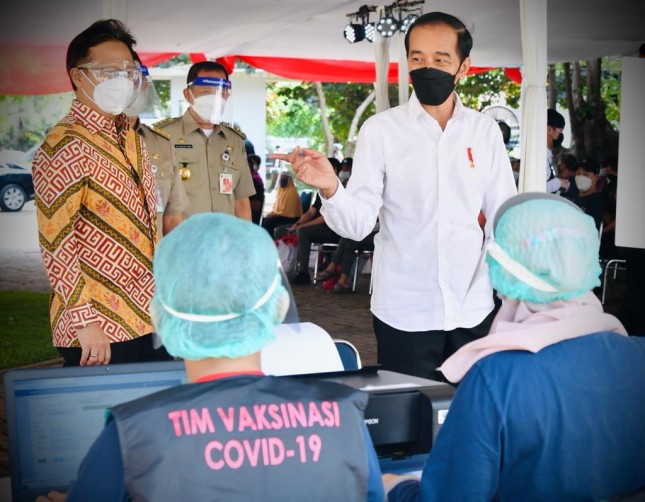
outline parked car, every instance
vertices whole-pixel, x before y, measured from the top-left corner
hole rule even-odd
[[[27,202],[34,200],[35,196],[31,168],[34,154],[39,145],[36,145],[25,152],[14,150],[4,150],[0,151],[0,210],[7,212],[13,212],[20,211]]]
[[[0,164],[0,210],[7,212],[13,212],[20,211],[26,202],[33,200],[35,197],[32,175],[31,171],[23,167],[10,163],[6,164]]]

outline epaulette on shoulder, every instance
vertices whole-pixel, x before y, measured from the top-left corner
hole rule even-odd
[[[164,119],[163,119],[159,121],[152,124],[151,129],[162,129],[168,125],[175,122],[181,118],[182,117],[172,117]]]
[[[154,125],[149,126],[149,129],[153,132],[164,138],[168,140],[171,138],[170,134],[156,127],[156,124]]]
[[[243,140],[246,139],[246,134],[240,129],[238,125],[235,124],[231,126],[231,125],[224,124],[225,128],[226,127],[240,136]]]

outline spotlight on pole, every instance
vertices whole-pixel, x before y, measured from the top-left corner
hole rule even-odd
[[[376,31],[383,37],[387,38],[393,36],[399,28],[399,24],[397,20],[393,17],[391,11],[384,16],[380,18],[376,25]]]
[[[365,25],[364,24],[365,39],[369,42],[373,42],[375,37],[376,31],[374,23],[369,23]]]
[[[414,14],[408,14],[402,21],[400,27],[400,31],[405,34],[408,30],[410,26],[414,23],[418,17],[418,15]]]
[[[362,41],[366,36],[365,29],[363,25],[354,23],[350,23],[345,27],[344,32],[344,38],[350,43],[354,43]]]

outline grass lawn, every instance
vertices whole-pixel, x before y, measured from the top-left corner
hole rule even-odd
[[[59,357],[58,353],[52,345],[51,330],[49,322],[48,293],[26,292],[12,292],[0,291],[0,370],[8,369],[52,359]]]

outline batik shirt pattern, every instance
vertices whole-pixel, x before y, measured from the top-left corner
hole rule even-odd
[[[79,346],[75,330],[98,322],[111,342],[127,341],[152,332],[149,308],[153,290],[152,260],[156,239],[154,187],[147,151],[139,134],[129,128],[125,115],[120,115],[114,121],[75,100],[69,114],[50,131],[35,157],[33,171],[40,247],[46,272],[51,286],[50,315],[54,346],[62,347]]]

